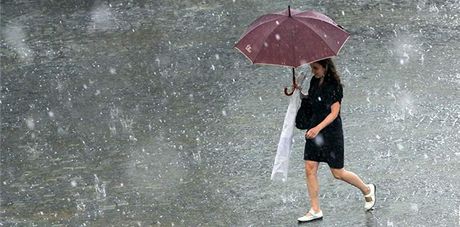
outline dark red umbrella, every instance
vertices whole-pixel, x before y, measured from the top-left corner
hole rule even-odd
[[[319,60],[336,56],[347,39],[349,35],[340,25],[336,24],[333,20],[321,13],[313,11],[301,11],[289,8],[282,11],[264,15],[260,17],[252,23],[236,44],[235,47],[249,59],[254,64],[262,64],[288,66],[292,67],[293,75],[293,86],[296,87],[295,80],[295,68],[301,65],[311,63]],[[292,95],[294,89],[290,94],[285,87],[285,95]]]

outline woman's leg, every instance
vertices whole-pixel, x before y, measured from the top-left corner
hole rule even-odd
[[[345,170],[344,168],[338,169],[331,168],[331,171],[333,175],[336,179],[342,180],[360,189],[364,195],[367,195],[370,191],[369,187],[361,180],[361,178],[354,173],[350,171]]]
[[[319,198],[319,183],[317,177],[317,172],[319,164],[318,162],[312,161],[307,161],[309,160],[305,161],[305,166],[307,182],[307,186],[310,199],[310,203],[311,207],[315,212],[319,212],[320,211]]]

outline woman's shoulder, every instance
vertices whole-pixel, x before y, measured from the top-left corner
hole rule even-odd
[[[318,80],[315,76],[312,76],[310,79],[310,84],[312,84]]]
[[[335,81],[329,81],[326,86],[327,87],[331,89],[343,89],[343,85]]]
[[[326,93],[341,94],[343,93],[343,86],[341,84],[334,82],[336,83],[332,82],[334,83],[328,83],[324,88],[324,89]]]

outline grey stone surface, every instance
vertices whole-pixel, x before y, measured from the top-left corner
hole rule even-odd
[[[15,226],[295,226],[297,218],[309,209],[303,169],[303,131],[296,131],[288,181],[284,183],[270,181],[270,175],[288,101],[282,89],[290,84],[290,69],[251,65],[233,46],[248,25],[260,15],[286,8],[289,1],[195,1],[1,1],[1,138],[0,225]],[[325,218],[310,226],[460,226],[459,208],[460,166],[459,134],[460,32],[460,3],[456,1],[341,1],[290,1],[293,8],[317,10],[330,16],[350,32],[351,36],[336,61],[345,85],[342,111],[345,139],[345,167],[378,186],[378,199],[375,211],[363,212],[364,200],[357,189],[333,178],[325,164],[321,164],[319,172],[321,204]]]

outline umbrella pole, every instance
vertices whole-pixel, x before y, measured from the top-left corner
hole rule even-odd
[[[296,81],[295,78],[295,68],[292,68],[292,90],[289,94],[287,91],[287,88],[284,89],[284,91],[285,95],[290,96],[292,95],[297,87]]]
[[[295,68],[292,68],[292,76],[294,88],[296,88],[295,72]]]

